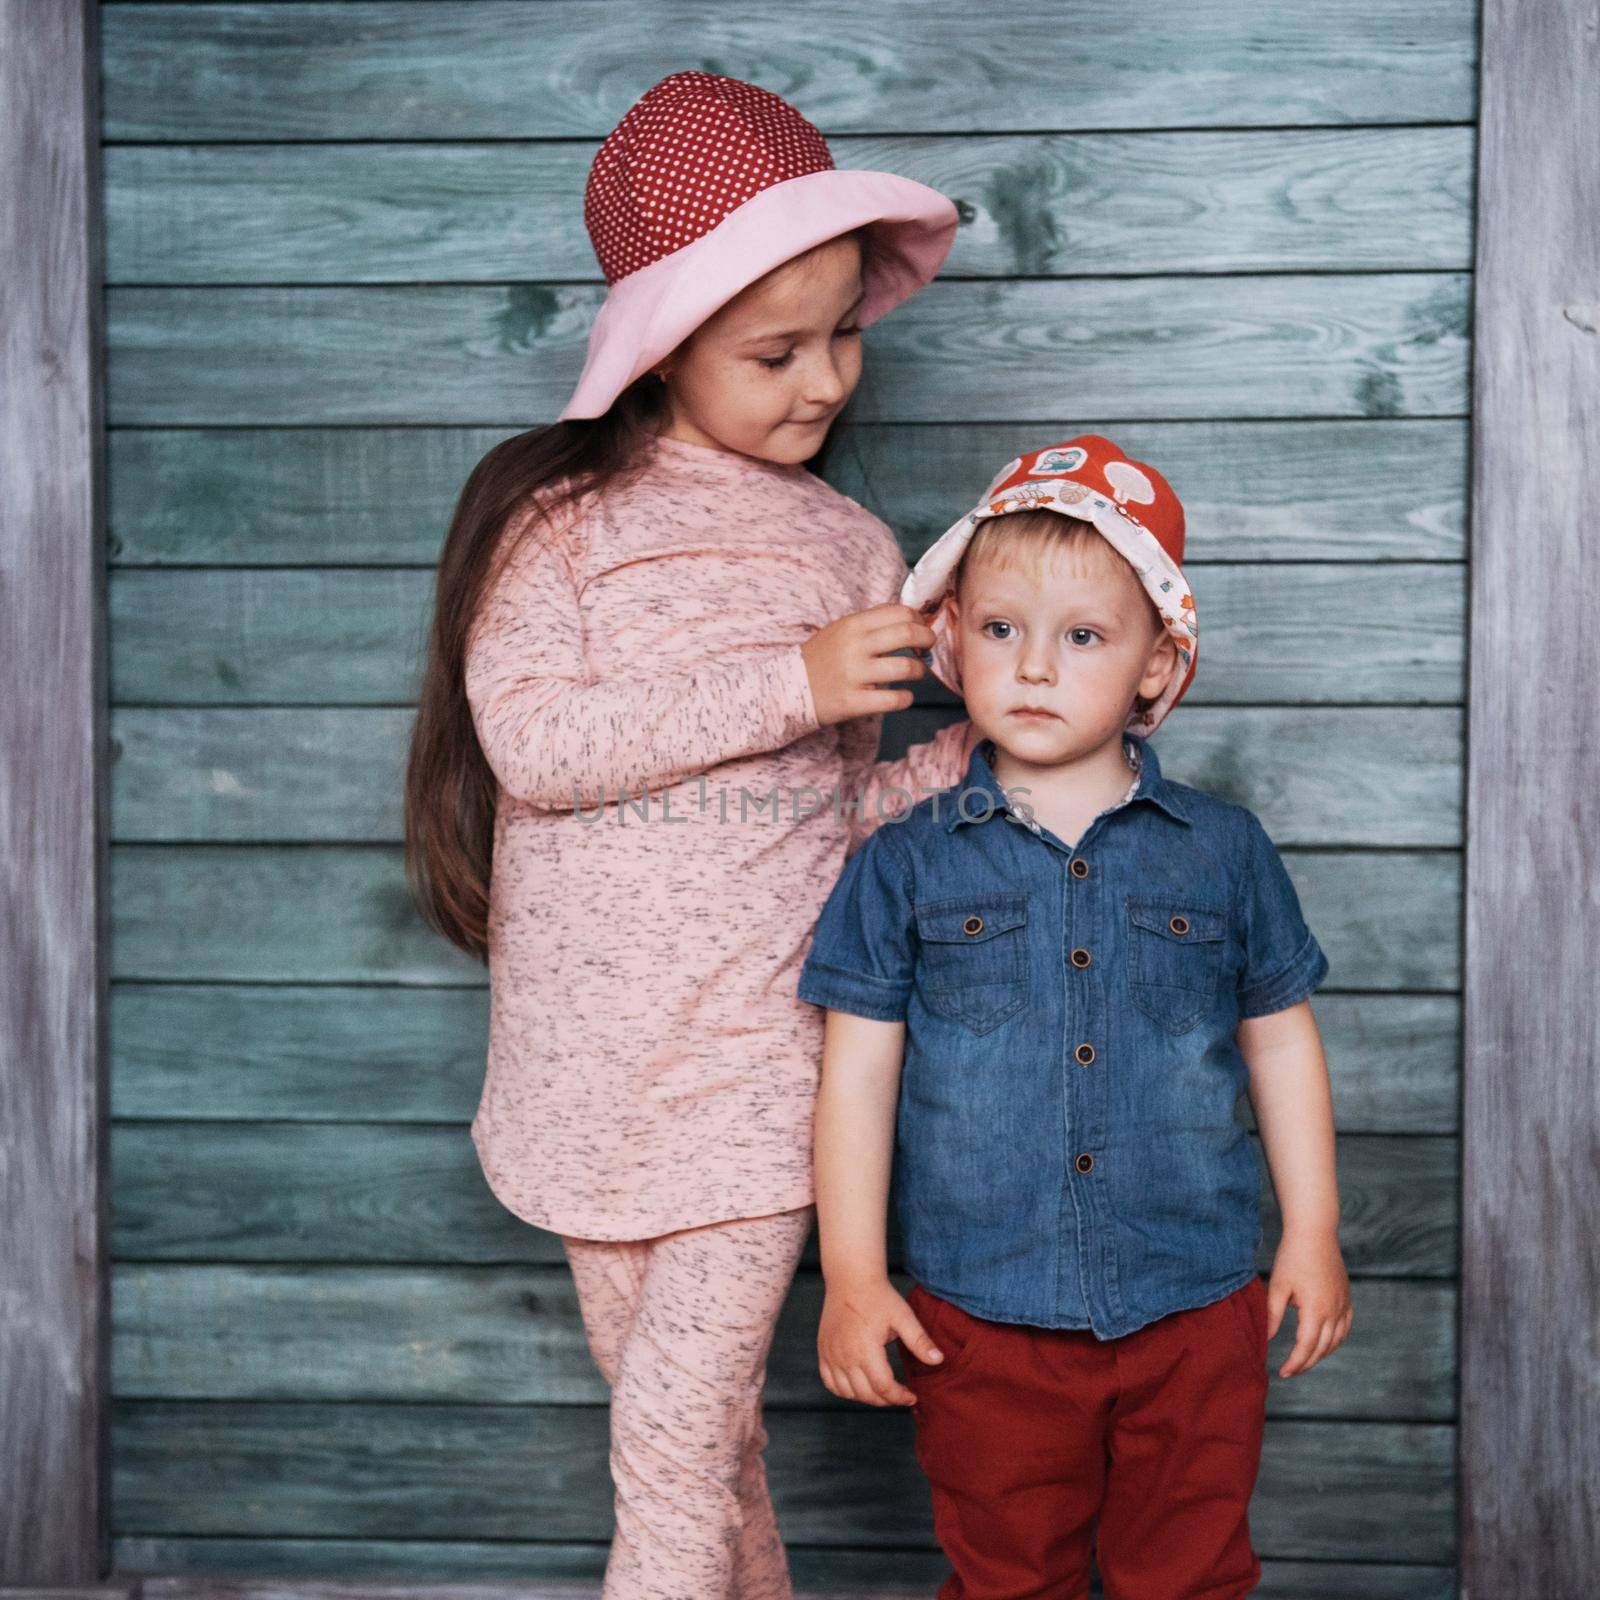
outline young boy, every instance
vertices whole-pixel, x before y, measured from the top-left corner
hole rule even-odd
[[[1086,1596],[1093,1545],[1109,1600],[1230,1600],[1253,1590],[1262,1571],[1247,1530],[1264,1422],[1267,1345],[1290,1301],[1298,1308],[1296,1344],[1280,1375],[1306,1370],[1344,1340],[1353,1316],[1340,1249],[1330,1086],[1309,998],[1329,969],[1275,848],[1251,810],[1163,776],[1147,739],[1193,680],[1198,626],[1182,560],[1183,508],[1161,475],[1095,435],[1016,459],[910,573],[901,599],[934,615],[933,671],[961,694],[980,732],[961,788],[937,792],[881,824],[849,859],[817,923],[797,993],[828,1011],[814,1153],[825,1301],[818,1342],[822,1380],[833,1393],[875,1405],[914,1404],[919,1459],[931,1484],[936,1532],[953,1569],[939,1600]],[[1283,1219],[1269,1288],[1258,1276],[1260,1164],[1235,1104],[1247,1086]],[[891,1157],[911,1294],[903,1300],[887,1277],[885,1230]],[[884,1350],[901,1342],[906,1384],[897,1383]]]

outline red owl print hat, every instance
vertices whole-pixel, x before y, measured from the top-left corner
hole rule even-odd
[[[667,355],[716,310],[773,268],[818,244],[870,224],[874,247],[866,263],[862,326],[877,319],[931,281],[952,245],[959,218],[954,203],[930,187],[900,176],[869,170],[838,170],[820,131],[781,98],[758,86],[706,72],[684,70],[659,81],[625,115],[595,155],[584,195],[584,221],[609,288],[589,338],[586,366],[561,419],[601,416],[627,386]]]
[[[1131,712],[1125,731],[1142,736],[1150,734],[1185,693],[1194,676],[1198,649],[1197,618],[1192,594],[1180,568],[1186,525],[1182,505],[1163,476],[1149,465],[1130,459],[1107,437],[1086,435],[1015,458],[994,478],[979,504],[931,545],[905,579],[900,601],[927,615],[936,637],[929,660],[934,673],[958,694],[961,686],[950,614],[955,572],[980,521],[1040,508],[1092,523],[1133,568],[1178,648],[1178,666],[1161,698],[1144,713]]]

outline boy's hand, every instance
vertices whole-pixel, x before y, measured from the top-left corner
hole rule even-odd
[[[943,1358],[907,1303],[886,1278],[866,1286],[845,1291],[827,1290],[818,1335],[819,1371],[825,1387],[835,1395],[876,1406],[916,1404],[916,1395],[896,1380],[884,1347],[895,1337],[925,1363],[936,1366]]]
[[[839,618],[818,630],[801,647],[819,723],[822,727],[857,717],[904,709],[913,702],[912,690],[881,687],[899,680],[921,678],[928,670],[918,658],[893,656],[892,652],[905,648],[930,649],[935,639],[932,629],[913,609],[897,602],[888,602]]]
[[[1298,1308],[1295,1344],[1278,1373],[1285,1378],[1309,1369],[1344,1342],[1354,1317],[1347,1275],[1335,1233],[1319,1231],[1301,1236],[1286,1231],[1280,1242],[1268,1284],[1268,1339],[1276,1335],[1290,1301]]]

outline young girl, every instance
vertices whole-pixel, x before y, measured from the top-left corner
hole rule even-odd
[[[466,483],[441,556],[435,623],[406,786],[407,864],[423,912],[444,935],[489,961],[490,1060],[472,1134],[489,1185],[509,1210],[563,1237],[592,1354],[610,1387],[616,1529],[603,1588],[607,1600],[770,1600],[792,1593],[764,1474],[761,1392],[774,1324],[814,1216],[810,1137],[821,1050],[821,1015],[795,995],[812,924],[846,857],[884,816],[960,779],[976,730],[959,721],[897,763],[874,763],[883,712],[907,706],[923,664],[893,652],[932,645],[932,631],[895,600],[907,568],[887,527],[805,469],[860,378],[859,330],[930,281],[957,226],[952,203],[925,186],[885,173],[837,170],[818,130],[775,95],[732,79],[685,71],[652,87],[598,150],[585,195],[585,221],[609,285],[577,390],[556,425],[508,440],[486,454]]]

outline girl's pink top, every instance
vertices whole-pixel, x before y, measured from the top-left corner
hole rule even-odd
[[[491,583],[469,634],[465,685],[479,739],[499,784],[489,915],[491,1014],[487,1074],[471,1134],[491,1190],[517,1216],[555,1232],[600,1239],[646,1238],[686,1227],[795,1208],[812,1202],[811,1129],[824,1015],[794,992],[815,919],[847,856],[885,816],[962,779],[975,729],[959,720],[897,762],[875,763],[882,716],[819,727],[800,645],[824,624],[897,596],[907,568],[888,527],[808,471],[665,437],[651,442],[647,464],[531,534]],[[532,512],[509,519],[504,539],[516,537]]]

